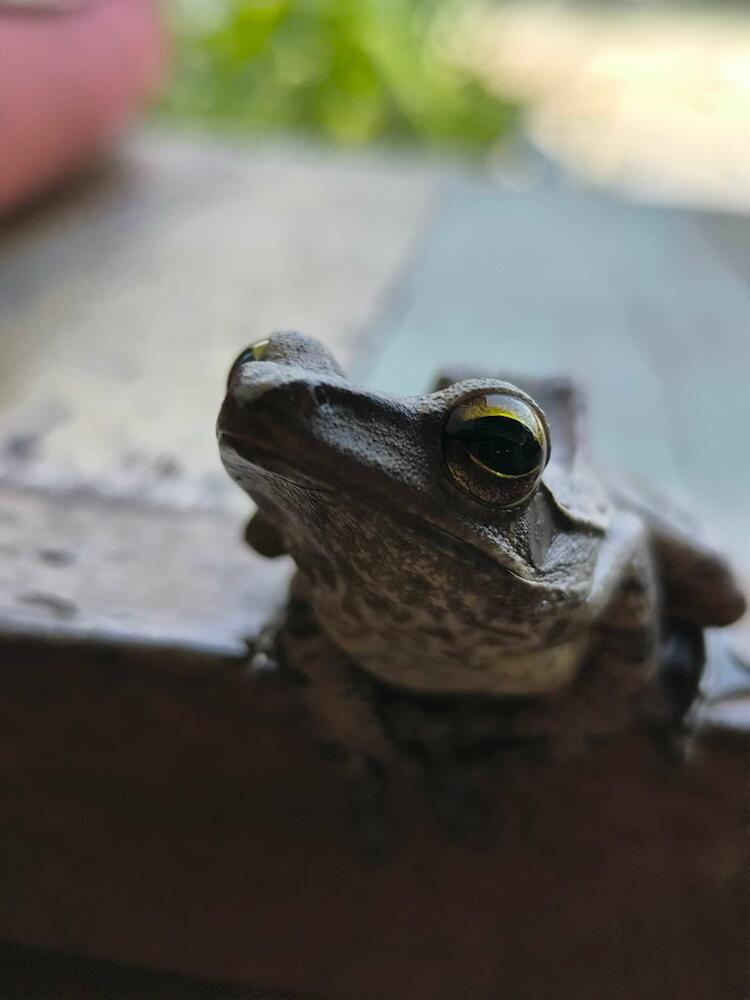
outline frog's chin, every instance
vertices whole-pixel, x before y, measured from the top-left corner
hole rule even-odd
[[[335,485],[323,483],[315,476],[302,471],[266,445],[260,445],[253,438],[220,430],[217,435],[222,461],[232,477],[251,497],[264,479],[271,477],[302,489],[331,494],[337,493]]]

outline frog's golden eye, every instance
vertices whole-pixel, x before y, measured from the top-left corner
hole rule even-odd
[[[521,398],[509,392],[489,392],[476,394],[456,405],[449,415],[444,427],[443,446],[446,463],[456,483],[474,498],[495,506],[512,506],[528,496],[540,478],[549,457],[549,443],[545,420],[541,412]]]
[[[227,384],[231,384],[233,377],[242,365],[248,362],[264,360],[269,344],[269,339],[264,339],[249,346],[239,354],[231,366],[228,377]]]

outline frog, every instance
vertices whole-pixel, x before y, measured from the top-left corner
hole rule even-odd
[[[257,642],[252,663],[296,677],[317,741],[354,769],[383,772],[407,760],[433,770],[494,755],[525,751],[549,759],[565,759],[637,730],[682,734],[705,666],[704,630],[735,622],[745,611],[745,598],[728,561],[692,516],[650,489],[601,469],[591,454],[585,393],[568,377],[513,378],[458,369],[440,374],[428,393],[397,397],[350,382],[329,350],[311,336],[282,331],[250,346],[232,364],[216,428],[220,455],[228,474],[257,505],[245,538],[264,557],[291,556],[296,566],[286,605]]]

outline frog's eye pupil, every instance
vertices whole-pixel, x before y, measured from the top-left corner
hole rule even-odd
[[[477,419],[467,420],[454,429],[452,435],[459,440],[475,460],[492,471],[507,476],[522,476],[538,468],[542,458],[542,448],[532,431],[516,418],[508,416],[485,416]],[[449,426],[448,435],[452,434]]]

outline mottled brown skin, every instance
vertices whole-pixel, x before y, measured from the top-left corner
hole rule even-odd
[[[499,379],[444,376],[430,395],[400,397],[377,394],[349,382],[326,350],[313,339],[285,332],[235,362],[217,426],[222,459],[230,475],[259,505],[248,528],[247,539],[263,555],[291,554],[298,568],[288,607],[259,648],[261,657],[273,654],[305,680],[308,705],[321,737],[353,761],[385,762],[410,756],[429,762],[481,755],[495,748],[542,745],[556,755],[576,751],[591,742],[643,724],[667,727],[677,724],[692,700],[702,668],[702,628],[730,624],[746,606],[724,558],[702,542],[694,525],[637,494],[605,487],[591,464],[585,442],[585,415],[579,393],[565,381],[547,380],[526,384],[528,394]],[[551,461],[522,501],[505,506],[507,484],[465,462],[465,468],[447,467],[444,434],[447,414],[479,390],[506,392],[536,408],[551,443]]]

